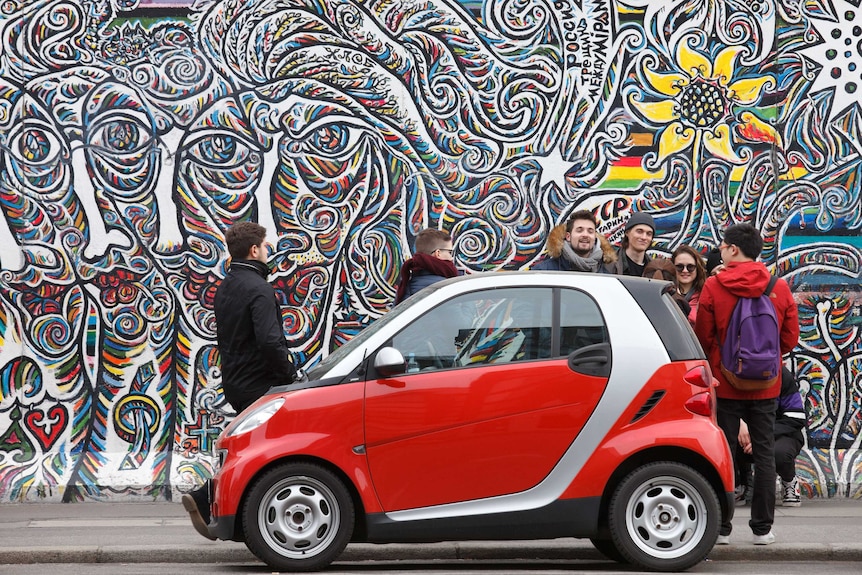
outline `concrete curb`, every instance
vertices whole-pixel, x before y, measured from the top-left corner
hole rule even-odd
[[[399,561],[461,561],[518,560],[528,561],[569,560],[605,560],[603,556],[584,540],[562,540],[539,545],[526,542],[490,542],[411,544],[351,544],[339,558],[338,562]],[[0,550],[0,564],[103,563],[231,563],[261,562],[241,544],[223,542],[193,546],[124,546],[26,547]],[[813,562],[826,561],[862,562],[862,544],[806,544],[776,543],[769,546],[755,546],[747,542],[735,545],[715,547],[707,558],[713,561],[748,561],[752,562],[799,561]]]

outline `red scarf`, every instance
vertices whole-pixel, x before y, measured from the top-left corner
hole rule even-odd
[[[446,278],[456,277],[458,273],[453,261],[449,260],[442,260],[428,254],[418,253],[412,258],[407,260],[401,267],[399,283],[397,289],[395,303],[399,303],[405,299],[408,286],[411,279],[415,271],[424,271]]]

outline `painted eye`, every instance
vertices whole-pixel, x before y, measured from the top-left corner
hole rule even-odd
[[[318,151],[325,154],[335,154],[340,153],[347,149],[350,138],[350,129],[343,126],[335,124],[331,124],[317,129],[308,139],[308,143]]]
[[[26,125],[22,125],[9,135],[6,159],[6,172],[16,178],[22,187],[42,196],[61,192],[65,185],[66,171],[70,154],[65,142],[52,128],[37,121],[31,121]]]
[[[85,151],[95,184],[114,195],[131,199],[142,190],[149,189],[154,185],[158,172],[154,165],[155,138],[152,129],[135,116],[120,114],[113,112],[100,115],[100,119],[94,122],[87,133],[87,146]]]
[[[352,154],[363,138],[369,135],[368,127],[355,119],[330,116],[319,120],[310,125],[300,134],[293,135],[292,139],[298,143],[304,153],[325,157],[340,159],[347,155]]]
[[[95,126],[90,133],[89,141],[90,145],[109,153],[117,153],[126,154],[139,152],[153,143],[153,135],[151,131],[137,120],[132,118],[119,118],[103,122]]]
[[[258,155],[242,140],[228,134],[213,134],[200,140],[189,149],[189,153],[201,164],[216,168],[229,168],[251,162],[258,163]]]
[[[46,132],[42,130],[35,129],[29,130],[20,138],[18,148],[21,157],[26,160],[33,163],[40,163],[50,156],[51,142]]]
[[[140,137],[140,131],[134,123],[130,122],[112,122],[105,130],[106,139],[116,150],[129,150],[134,148]]]
[[[183,161],[187,167],[189,179],[213,198],[219,196],[219,202],[231,202],[235,200],[231,194],[253,197],[254,186],[261,180],[263,156],[258,149],[249,141],[226,132],[214,131],[201,136],[183,150]],[[225,195],[226,190],[231,190],[230,194]]]
[[[16,161],[32,167],[43,166],[55,163],[63,155],[64,147],[59,137],[51,130],[45,127],[29,126],[10,137],[10,151]]]
[[[221,135],[202,141],[200,145],[201,156],[208,162],[214,164],[225,164],[236,155],[238,146],[235,139],[229,136]]]

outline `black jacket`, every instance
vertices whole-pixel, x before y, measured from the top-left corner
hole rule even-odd
[[[267,392],[270,387],[292,383],[296,371],[283,333],[281,312],[273,288],[267,281],[268,269],[264,263],[254,260],[237,260],[231,264],[228,274],[217,289],[214,304],[217,327],[217,340],[221,359],[222,385],[226,400],[239,412]]]
[[[624,249],[620,247],[617,252],[617,259],[613,262],[604,266],[604,273],[616,275],[633,275],[629,267],[629,259],[626,254]],[[647,255],[644,260],[644,267],[652,258],[651,256]]]

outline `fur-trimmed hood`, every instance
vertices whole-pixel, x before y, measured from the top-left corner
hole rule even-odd
[[[561,224],[554,227],[549,234],[546,246],[546,252],[550,258],[559,258],[565,242],[566,230],[565,224]],[[617,254],[615,249],[606,238],[605,236],[597,232],[597,236],[603,255],[602,260],[605,265],[617,262]]]

